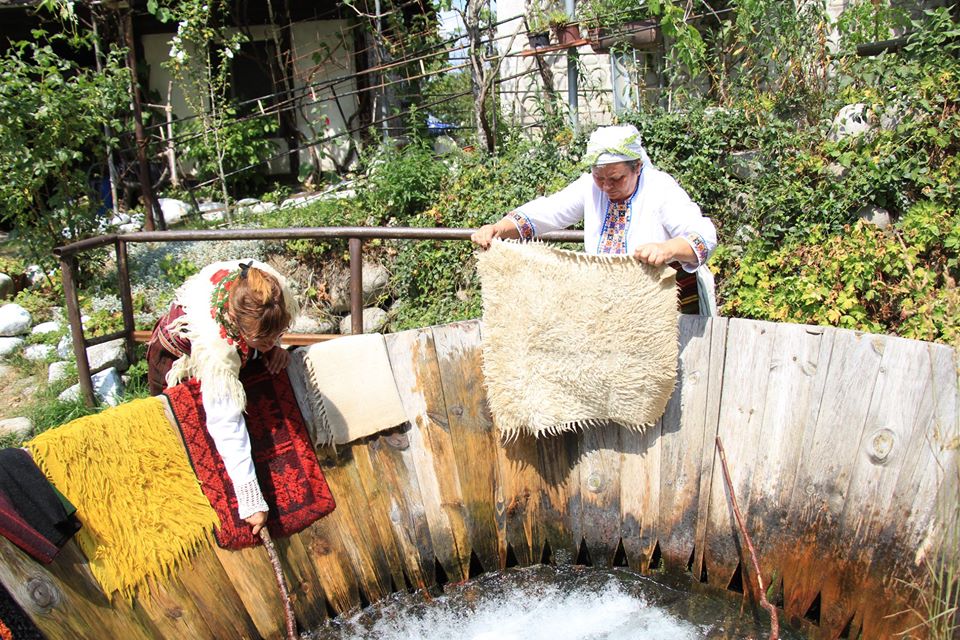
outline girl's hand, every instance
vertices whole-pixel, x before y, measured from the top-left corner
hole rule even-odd
[[[267,511],[259,511],[244,519],[246,522],[251,525],[253,534],[256,536],[265,525],[267,521]]]
[[[645,263],[655,266],[661,266],[668,263],[674,259],[674,255],[666,242],[656,242],[643,244],[637,247],[634,253],[634,258],[639,261]]]
[[[269,351],[263,353],[264,364],[268,372],[272,375],[276,375],[281,371],[285,369],[289,361],[289,352],[278,344]]]

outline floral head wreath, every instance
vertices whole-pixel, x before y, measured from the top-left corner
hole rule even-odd
[[[249,348],[236,326],[230,319],[227,313],[230,294],[231,290],[238,280],[247,278],[249,268],[253,265],[252,261],[246,264],[240,263],[237,270],[230,271],[223,269],[210,276],[214,286],[211,298],[211,315],[216,321],[220,327],[220,335],[227,340],[228,344],[236,344],[244,358],[248,354]]]

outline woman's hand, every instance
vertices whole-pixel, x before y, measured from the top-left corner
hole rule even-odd
[[[252,531],[255,536],[259,534],[260,530],[266,525],[268,512],[264,511],[259,511],[246,518],[245,521],[252,527]]]
[[[486,224],[481,227],[471,235],[471,241],[479,246],[483,249],[488,249],[493,239],[501,236],[496,224]]]
[[[655,266],[661,266],[670,262],[675,258],[674,254],[666,242],[655,243],[640,244],[634,252],[634,258],[641,262]]]
[[[272,375],[276,375],[281,371],[285,369],[289,361],[289,352],[283,347],[276,345],[270,350],[263,353],[262,355],[266,369]]]

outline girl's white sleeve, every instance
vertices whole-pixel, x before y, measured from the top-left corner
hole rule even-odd
[[[235,401],[226,396],[217,397],[213,394],[201,394],[207,422],[207,429],[214,441],[215,445],[223,460],[228,475],[232,481],[238,502],[239,518],[244,519],[260,511],[268,511],[268,506],[263,497],[253,464],[250,441],[241,409]]]
[[[705,263],[717,245],[717,236],[715,226],[709,218],[703,215],[698,205],[692,201],[684,189],[670,175],[662,174],[665,180],[658,186],[663,190],[660,209],[661,222],[669,238],[681,237],[690,245],[697,257],[697,262],[681,264],[685,270],[692,273]]]

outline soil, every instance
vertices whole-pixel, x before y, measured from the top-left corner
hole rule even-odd
[[[0,419],[19,417],[23,415],[24,409],[32,402],[35,392],[42,382],[39,375],[27,376],[21,371],[8,365],[0,365]]]

